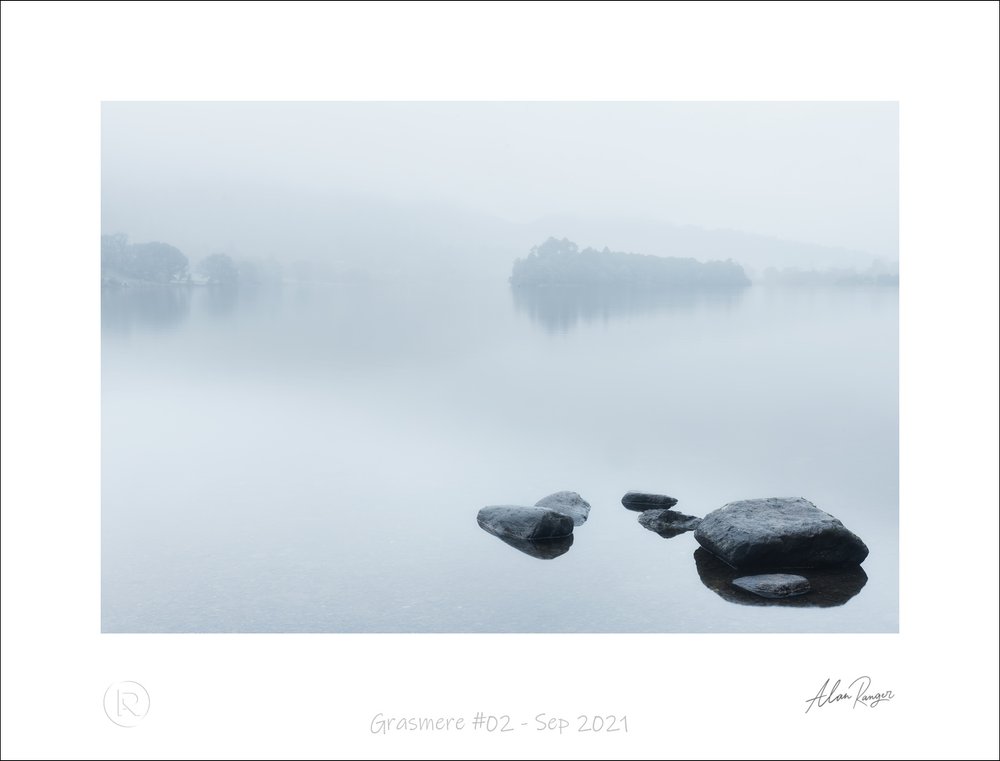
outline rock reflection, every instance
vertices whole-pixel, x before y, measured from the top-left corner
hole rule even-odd
[[[788,571],[807,577],[811,586],[811,591],[801,596],[773,599],[761,597],[733,586],[732,581],[742,576],[752,575],[753,571],[734,569],[700,546],[694,553],[695,564],[702,583],[728,602],[745,605],[803,607],[834,607],[843,605],[860,592],[869,579],[861,566],[827,569],[792,569]],[[772,570],[760,572],[778,572]]]
[[[556,558],[566,553],[572,546],[574,539],[573,534],[557,538],[541,540],[528,540],[497,534],[482,526],[484,530],[510,546],[532,557],[545,560]]]
[[[714,308],[735,306],[743,296],[744,288],[724,286],[680,289],[659,287],[585,286],[520,286],[511,288],[513,301],[517,310],[527,314],[532,321],[541,324],[548,332],[565,333],[583,323],[608,320],[648,312],[691,309],[700,305],[708,305]]]

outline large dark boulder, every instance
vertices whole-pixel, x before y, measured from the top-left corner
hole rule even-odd
[[[640,492],[635,492],[629,491],[622,498],[622,504],[628,509],[638,511],[643,511],[651,509],[668,509],[677,504],[678,500],[672,497],[664,495]]]
[[[579,526],[586,522],[591,508],[590,504],[584,500],[578,493],[570,491],[560,491],[547,496],[536,502],[536,506],[547,508],[571,517],[575,526]]]
[[[671,538],[680,534],[696,529],[702,519],[681,513],[671,509],[656,508],[643,511],[638,516],[638,522],[645,528],[658,534],[664,538]]]
[[[572,534],[574,526],[573,519],[569,516],[547,508],[505,505],[484,507],[478,512],[477,521],[483,529],[497,536],[531,540],[538,540],[562,537]]]
[[[695,531],[695,538],[701,546],[733,567],[742,569],[817,568],[858,565],[867,557],[869,550],[862,540],[846,528],[841,521],[802,498],[765,498],[733,502],[705,516]]]
[[[812,569],[803,573],[808,579],[812,591],[807,594],[781,598],[766,598],[737,587],[733,583],[736,579],[745,576],[745,572],[737,571],[700,546],[694,553],[696,569],[703,584],[729,603],[757,606],[816,607],[833,607],[843,605],[859,593],[868,581],[867,575],[860,565],[838,568]]]

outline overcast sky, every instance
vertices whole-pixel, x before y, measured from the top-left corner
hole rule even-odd
[[[742,230],[806,242],[861,250],[886,259],[897,259],[898,111],[896,103],[468,103],[107,103],[103,109],[103,231],[130,231],[134,239],[167,238],[157,221],[172,218],[172,205],[197,204],[203,214],[213,215],[212,205],[259,210],[269,197],[351,195],[402,202],[431,202],[523,222],[551,214],[640,217],[673,223]]]

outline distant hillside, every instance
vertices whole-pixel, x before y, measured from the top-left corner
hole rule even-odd
[[[531,249],[527,258],[515,260],[510,280],[512,286],[589,286],[602,285],[660,287],[743,286],[751,284],[741,266],[730,260],[722,261],[700,262],[692,258],[660,257],[587,248],[580,250],[576,244],[566,239],[549,238],[546,242]]]
[[[687,225],[679,225],[643,218],[613,218],[564,214],[538,219],[524,226],[532,241],[543,240],[550,236],[565,237],[599,247],[607,245],[619,250],[639,251],[657,256],[682,256],[704,261],[732,259],[744,267],[747,275],[754,281],[768,267],[811,269],[846,268],[864,270],[878,258],[872,253],[779,238],[730,229],[713,229]],[[895,259],[895,256],[882,255],[886,259]]]
[[[863,271],[843,268],[831,268],[823,270],[806,270],[795,268],[767,268],[762,275],[759,281],[767,285],[796,286],[866,286],[899,287],[898,263],[883,263],[877,262]]]
[[[674,225],[656,220],[571,214],[554,215],[523,223],[499,218],[487,213],[432,203],[417,203],[346,195],[309,193],[294,187],[282,187],[234,198],[216,187],[184,188],[185,203],[171,208],[171,214],[151,213],[142,198],[107,199],[102,206],[102,228],[104,232],[126,231],[139,240],[170,241],[194,262],[220,250],[235,258],[275,259],[288,268],[303,260],[315,268],[360,273],[371,279],[495,282],[510,275],[511,261],[550,236],[578,241],[583,245],[669,257],[684,257],[703,262],[732,259],[755,281],[767,267],[809,269],[850,268],[862,271],[876,259],[872,254],[734,231]]]

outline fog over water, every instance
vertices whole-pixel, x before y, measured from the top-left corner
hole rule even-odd
[[[168,244],[183,253],[188,267],[160,285],[114,272],[102,290],[102,381],[103,627],[105,631],[692,631],[896,631],[898,624],[898,293],[885,285],[782,286],[762,278],[768,268],[869,273],[894,267],[897,255],[897,113],[895,104],[273,103],[110,103],[103,110],[102,233]],[[619,500],[628,489],[671,494],[682,512],[699,517],[731,500],[800,495],[842,519],[872,550],[860,574],[824,581],[820,606],[752,604],[732,593],[725,572],[698,556],[692,533],[665,538],[643,528]],[[664,290],[619,286],[511,288],[512,263],[551,236],[614,251],[736,261],[754,281],[750,286]],[[526,504],[558,490],[577,490],[593,507],[569,545],[535,555],[480,530],[475,515],[484,504]],[[202,262],[219,253],[235,262],[231,283]]]
[[[102,123],[102,232],[126,232],[135,241],[158,240],[170,243],[196,259],[215,251],[282,258],[327,258],[382,275],[454,272],[465,278],[508,273],[511,259],[550,236],[568,237],[580,244],[656,255],[734,257],[746,266],[864,266],[874,258],[891,261],[898,259],[898,112],[891,103],[106,103]]]

